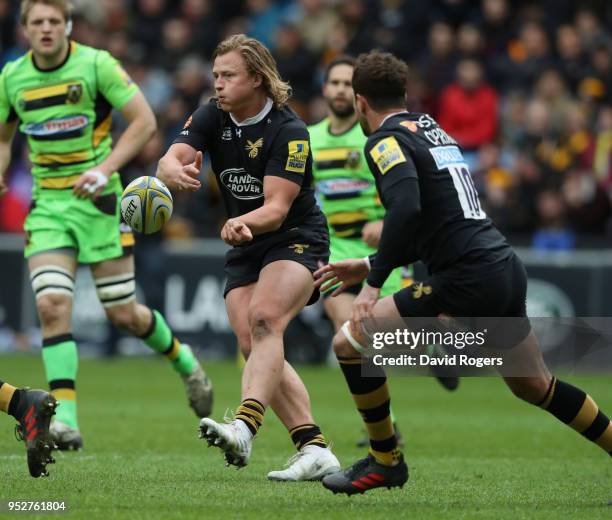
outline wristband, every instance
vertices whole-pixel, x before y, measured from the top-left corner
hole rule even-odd
[[[102,172],[98,170],[90,170],[84,173],[89,175],[93,175],[95,177],[95,181],[92,183],[87,183],[83,186],[88,192],[93,193],[99,188],[105,186],[108,182],[108,177]]]
[[[371,269],[371,265],[370,261],[369,256],[367,256],[363,258],[363,260],[365,263],[368,269],[368,273]]]

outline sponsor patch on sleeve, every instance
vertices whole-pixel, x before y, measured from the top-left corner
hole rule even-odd
[[[294,141],[289,141],[288,146],[288,157],[285,170],[298,173],[303,173],[305,172],[309,151],[309,142],[306,140],[296,140]]]
[[[396,165],[407,161],[395,137],[389,136],[378,141],[375,146],[371,149],[369,153],[383,175]]]

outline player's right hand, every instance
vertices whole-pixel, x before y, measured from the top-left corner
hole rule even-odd
[[[328,290],[338,284],[340,284],[331,294],[331,296],[336,296],[351,286],[362,283],[369,273],[369,269],[368,265],[364,259],[350,259],[326,265],[314,272],[315,281],[314,286],[324,291]]]
[[[8,190],[8,187],[5,182],[3,177],[1,175],[0,177],[0,197],[5,194]]]
[[[182,190],[191,191],[195,191],[201,187],[201,183],[198,179],[202,165],[203,159],[202,151],[198,151],[193,162],[189,164],[182,166],[178,162],[170,165],[166,162],[160,161],[156,176],[172,191]]]

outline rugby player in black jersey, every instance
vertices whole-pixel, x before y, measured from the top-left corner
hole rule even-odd
[[[352,318],[335,336],[333,345],[349,387],[370,436],[370,454],[344,471],[325,477],[322,484],[334,492],[354,494],[378,487],[402,487],[408,478],[408,469],[397,445],[389,412],[390,400],[384,371],[361,354],[370,341],[361,321],[367,317],[382,318],[455,316],[460,317],[515,317],[519,326],[512,330],[512,345],[522,360],[529,363],[530,377],[504,377],[506,384],[517,397],[545,409],[612,455],[612,426],[609,419],[585,392],[552,376],[544,363],[537,341],[526,318],[526,273],[522,263],[482,210],[468,170],[457,143],[428,114],[406,112],[404,103],[407,66],[389,53],[372,52],[358,57],[352,81],[359,120],[368,138],[365,154],[386,211],[381,239],[377,253],[366,259],[347,260],[326,266],[316,272],[318,286],[332,286],[341,283],[334,293],[367,280],[353,304]],[[393,295],[379,300],[380,288],[393,268],[422,259],[431,275],[424,284],[403,289]],[[362,377],[362,367],[365,363],[373,377]]]
[[[173,190],[198,190],[203,151],[208,153],[229,217],[221,232],[222,239],[233,247],[227,254],[225,299],[229,319],[246,360],[242,382],[242,401],[231,424],[220,424],[211,419],[201,419],[200,436],[222,449],[228,464],[245,467],[250,456],[252,441],[261,425],[266,407],[270,404],[289,431],[298,451],[286,470],[268,473],[270,480],[315,480],[341,468],[312,417],[307,390],[295,370],[284,360],[283,333],[290,320],[305,306],[318,300],[318,289],[314,287],[313,273],[321,262],[326,263],[330,254],[326,220],[316,204],[312,184],[312,160],[306,124],[286,105],[291,89],[280,78],[270,51],[258,41],[242,35],[235,35],[220,43],[215,51],[213,71],[216,97],[194,112],[159,164],[157,176]]]

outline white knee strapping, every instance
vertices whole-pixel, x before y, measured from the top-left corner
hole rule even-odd
[[[120,275],[98,278],[95,281],[97,294],[100,301],[105,308],[124,304],[129,302],[135,298],[135,284],[134,273],[126,273]]]
[[[54,265],[48,265],[39,267],[33,270],[30,275],[31,284],[36,298],[49,294],[59,294],[72,297],[74,292],[74,279],[73,274],[70,270]]]
[[[359,343],[353,336],[350,329],[350,321],[347,321],[342,325],[341,330],[349,342],[353,347],[356,350],[363,355],[367,355],[368,349],[364,346]]]

